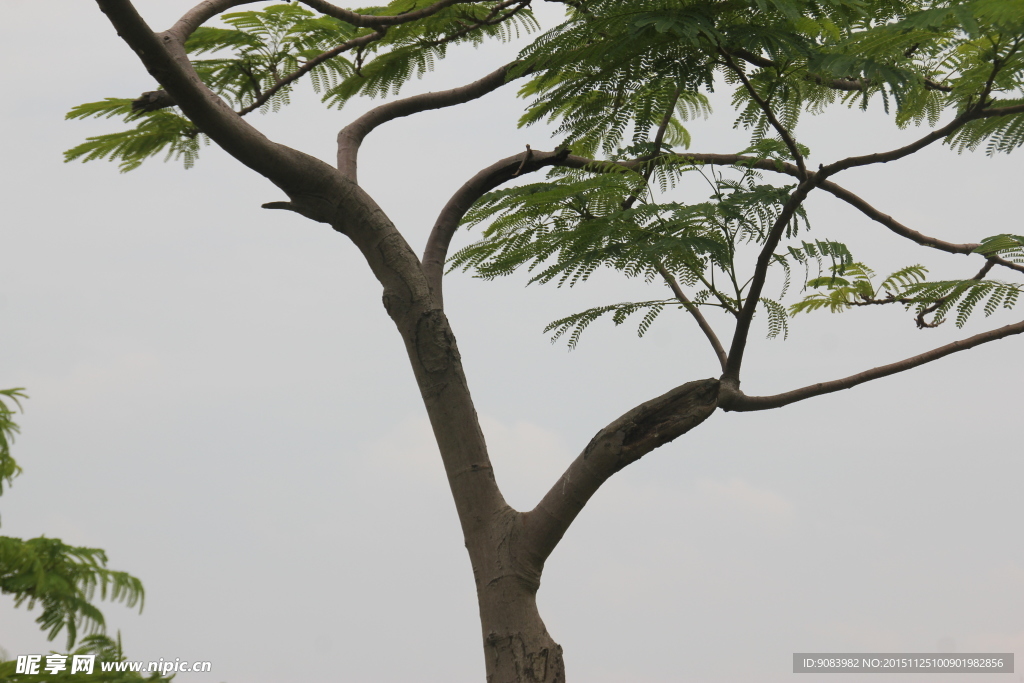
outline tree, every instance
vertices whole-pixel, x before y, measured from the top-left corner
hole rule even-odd
[[[788,315],[824,309],[902,305],[921,328],[935,327],[951,315],[960,326],[978,309],[990,315],[1017,302],[1018,283],[989,278],[991,271],[1021,272],[1022,237],[1003,232],[965,243],[946,242],[908,228],[835,182],[841,172],[905,158],[937,142],[1004,153],[1022,142],[1019,60],[1020,3],[877,3],[868,15],[860,5],[783,2],[729,6],[695,3],[571,3],[566,23],[543,35],[507,66],[463,88],[391,101],[352,122],[339,135],[337,169],[266,139],[242,116],[286,104],[293,84],[306,76],[322,89],[327,103],[340,106],[357,94],[389,95],[457,42],[497,37],[517,22],[530,22],[529,2],[396,3],[387,8],[354,12],[317,0],[224,15],[229,29],[202,25],[242,2],[203,2],[162,35],[153,33],[127,1],[99,0],[99,5],[162,87],[137,99],[107,100],[73,109],[71,117],[120,115],[138,125],[125,133],[95,137],[68,152],[69,159],[114,158],[127,171],[164,150],[191,165],[205,136],[283,190],[289,201],[267,203],[329,225],[355,243],[384,289],[384,305],[403,338],[443,459],[476,577],[488,674],[494,680],[564,680],[561,650],[545,629],[534,600],[545,561],[589,498],[612,474],[700,424],[718,409],[740,412],[774,408],[894,374],[1024,330],[1024,323],[1006,325],[889,365],[771,396],[749,396],[740,390],[740,375],[755,313],[763,312],[771,335],[785,335]],[[671,296],[599,307],[553,322],[550,331],[576,345],[584,328],[607,313],[617,323],[642,310],[641,334],[665,308],[690,314],[722,366],[720,378],[688,382],[629,411],[600,431],[534,510],[519,513],[506,505],[494,477],[442,299],[442,273],[448,262],[490,278],[524,268],[540,268],[536,281],[575,285],[603,266],[665,285]],[[523,122],[555,119],[564,143],[550,152],[529,150],[494,163],[463,185],[437,219],[422,260],[357,182],[357,150],[368,133],[394,118],[465,103],[521,77],[533,102]],[[833,195],[899,236],[922,246],[978,260],[975,277],[929,281],[924,267],[912,263],[880,279],[839,240],[804,237],[810,221],[803,203],[818,190]],[[926,124],[932,131],[901,148],[847,157],[811,170],[795,129],[801,112],[844,102],[865,105],[874,99],[893,107],[897,125]],[[738,153],[687,153],[684,121],[706,109],[705,92],[724,82],[735,87],[739,122],[753,131],[750,147]],[[702,171],[712,190],[707,202],[669,202],[671,188]],[[765,290],[776,272],[784,294],[794,265],[810,293],[787,308]],[[483,239],[448,258],[451,237],[460,224],[488,223]],[[549,182],[507,187],[512,181],[550,166]],[[719,307],[735,330],[723,344],[722,322],[704,316]]]
[[[107,556],[102,549],[68,546],[59,539],[40,537],[26,540],[0,535],[0,594],[13,596],[15,607],[25,605],[31,611],[37,604],[42,608],[36,621],[52,642],[64,630],[68,654],[92,656],[99,663],[125,662],[119,634],[116,641],[105,634],[105,618],[93,602],[98,588],[100,598],[142,608],[144,591],[140,580],[124,572],[107,569]],[[147,680],[157,683],[169,680],[155,673],[145,678],[137,672],[106,673],[94,664],[94,670],[89,673],[72,671],[66,657],[60,661],[64,670],[55,676],[45,670],[46,661],[40,662],[39,671],[33,673],[17,672],[17,661],[4,661],[0,649],[0,681],[31,683],[35,681],[59,680],[74,683],[89,681],[119,683]],[[10,453],[10,446],[19,427],[13,418],[15,410],[0,398],[0,496],[5,482],[8,486],[22,471]],[[19,409],[21,399],[28,398],[22,389],[7,389],[0,392]],[[81,630],[85,634],[78,648],[73,650]]]

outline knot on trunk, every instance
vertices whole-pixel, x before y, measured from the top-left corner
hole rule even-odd
[[[140,97],[132,101],[132,111],[151,112],[176,105],[176,101],[164,90],[158,90],[144,92]]]

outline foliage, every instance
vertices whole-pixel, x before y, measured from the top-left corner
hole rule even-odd
[[[809,237],[810,222],[801,205],[790,217],[786,208],[797,186],[785,164],[799,168],[811,153],[797,138],[802,116],[820,114],[833,105],[866,108],[878,101],[898,126],[938,126],[942,121],[961,120],[944,140],[952,149],[1008,152],[1024,144],[1024,110],[984,117],[978,112],[1024,104],[1024,0],[743,0],[726,4],[704,0],[581,0],[567,4],[565,22],[534,38],[511,67],[510,78],[525,78],[519,94],[529,101],[520,125],[552,124],[557,144],[592,162],[552,168],[546,181],[495,190],[476,203],[463,223],[486,226],[481,239],[454,254],[450,265],[489,279],[527,269],[533,282],[575,286],[601,268],[681,287],[689,303],[674,296],[600,306],[556,320],[546,330],[576,346],[583,330],[603,315],[620,324],[641,310],[641,336],[665,308],[691,313],[697,308],[716,308],[737,319],[753,286],[762,287],[750,264],[766,255],[782,281],[777,297],[759,293],[750,299],[767,319],[769,338],[788,334],[787,316],[826,308],[835,312],[861,305],[899,302],[929,328],[954,311],[960,326],[978,309],[988,314],[1017,302],[1017,285],[991,280],[926,280],[926,269],[911,265],[873,286],[867,265],[856,262],[844,244],[824,236]],[[277,111],[288,103],[295,83],[306,76],[327,106],[340,107],[356,96],[382,97],[397,94],[406,83],[434,68],[452,45],[509,39],[538,28],[527,1],[455,3],[425,17],[377,30],[322,16],[294,2],[221,15],[222,27],[199,27],[184,44],[202,81],[240,113]],[[132,130],[94,137],[67,152],[67,159],[113,159],[128,171],[159,152],[193,164],[204,136],[173,107],[147,111],[121,98],[77,106],[68,117],[119,117],[138,125]],[[708,93],[731,88],[736,127],[749,131],[750,141],[735,163],[710,167],[685,155],[693,137],[686,123],[710,115]],[[998,234],[983,239],[975,253],[1013,263],[1024,261],[1021,238]],[[394,17],[431,6],[429,0],[397,0],[359,12]],[[793,265],[802,266],[804,287],[816,290],[787,307]],[[709,192],[694,200],[692,179],[702,178]],[[788,174],[784,183],[764,178],[770,168]]]
[[[0,594],[13,596],[15,607],[25,604],[30,611],[38,604],[42,610],[36,621],[51,641],[65,629],[68,649],[72,648],[81,631],[91,637],[102,633],[105,623],[103,615],[92,603],[98,590],[99,598],[124,603],[131,608],[137,604],[141,612],[145,592],[140,580],[124,572],[108,569],[106,553],[101,549],[70,546],[57,539],[42,537],[26,540],[0,536]],[[13,418],[14,410],[0,399],[0,474],[0,483],[5,480],[9,483],[21,470],[11,456],[9,447],[13,436],[19,429]],[[0,390],[0,396],[8,397],[20,409],[20,399],[28,398],[22,389]],[[94,639],[91,644],[107,642]]]
[[[19,432],[19,428],[13,419],[14,410],[0,398],[0,496],[3,492],[3,486],[5,482],[10,485],[15,477],[21,473],[21,469],[10,454],[10,447],[14,439],[14,435]],[[17,388],[13,389],[0,390],[0,397],[6,397],[12,401],[17,408],[21,408],[20,399],[28,398],[23,389]]]
[[[274,4],[256,10],[228,13],[220,17],[226,27],[199,27],[184,44],[197,74],[210,89],[243,114],[258,109],[263,113],[276,112],[289,103],[297,79],[305,77],[327,105],[340,108],[357,94],[378,97],[398,93],[409,80],[431,71],[451,46],[463,43],[478,44],[488,38],[509,40],[537,28],[530,10],[522,6],[502,11],[499,1],[453,5],[420,21],[391,27],[383,36],[327,16],[320,16],[296,3]],[[151,111],[126,99],[111,98],[74,107],[65,117],[69,119],[121,117],[126,123],[137,123],[133,129],[91,137],[65,153],[65,161],[107,159],[119,162],[122,173],[138,168],[145,160],[166,151],[166,159],[182,159],[186,168],[191,168],[207,138],[175,106]],[[366,15],[395,16],[432,4],[421,0],[394,0],[386,6],[359,10]]]
[[[94,672],[90,674],[79,672],[73,674],[67,669],[55,675],[42,671],[38,674],[16,674],[16,661],[0,661],[0,683],[135,683],[143,681],[150,683],[167,683],[175,676],[164,677],[155,672],[146,677],[140,672],[125,671],[121,672],[103,672],[103,664],[125,662],[120,636],[115,640],[103,634],[93,634],[83,638],[80,646],[67,654],[76,655],[95,655]]]
[[[104,616],[92,603],[98,588],[100,598],[125,603],[129,608],[138,604],[141,610],[144,594],[141,582],[127,573],[107,569],[107,555],[100,549],[69,546],[59,540],[43,537],[25,540],[0,536],[0,592],[14,596],[15,606],[25,605],[32,610],[37,602],[42,609],[37,622],[51,641],[65,628],[67,635],[67,647],[72,647],[80,631],[89,634],[99,633],[104,628]]]

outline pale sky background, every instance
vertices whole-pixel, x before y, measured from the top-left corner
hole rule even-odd
[[[380,305],[380,288],[352,245],[325,226],[258,206],[284,197],[272,185],[211,147],[192,171],[156,161],[124,176],[110,163],[62,164],[61,152],[90,135],[119,129],[116,121],[64,122],[63,113],[80,102],[137,95],[154,84],[92,2],[1,0],[0,141],[0,388],[25,386],[30,394],[14,453],[26,472],[0,500],[4,535],[44,535],[108,550],[110,566],[142,577],[148,593],[142,616],[120,605],[100,605],[131,659],[211,660],[213,673],[179,675],[181,683],[265,683],[314,679],[376,683],[483,681],[483,662],[472,577],[450,496],[399,336]],[[901,375],[775,411],[752,414],[718,413],[698,429],[615,476],[593,499],[548,562],[538,600],[549,630],[564,648],[570,682],[598,683],[835,681],[835,677],[790,674],[793,651],[912,652],[1013,652],[1024,669],[1024,545],[1021,532],[1024,461],[1019,434],[1022,338],[996,342]],[[450,275],[445,298],[502,485],[511,504],[529,509],[597,430],[634,405],[688,380],[716,375],[713,356],[687,317],[666,314],[641,341],[632,327],[597,323],[572,354],[541,332],[547,322],[592,305],[648,296],[651,289],[609,274],[573,291],[525,285],[525,277],[491,283]],[[480,168],[525,148],[552,149],[546,130],[515,128],[522,105],[510,88],[468,105],[389,123],[364,144],[360,179],[418,249],[449,194]],[[1021,155],[991,159],[935,146],[909,160],[845,174],[837,180],[914,229],[957,242],[1020,232]],[[764,395],[846,375],[1021,318],[1021,310],[922,332],[897,309],[797,317],[786,342],[753,338],[743,389]],[[914,248],[827,196],[811,201],[816,237],[842,239],[880,271],[921,261],[939,278],[973,276],[977,262]],[[813,164],[902,145],[922,133],[897,130],[878,107],[869,112],[837,110],[800,127]],[[331,160],[336,131],[365,106],[327,113],[297,92],[293,109],[253,120],[273,138]],[[456,51],[418,89],[438,89],[473,81],[515,53],[507,48]],[[34,617],[0,597],[0,644],[10,656],[50,650]],[[746,144],[722,98],[714,117],[692,124],[695,152],[735,152]],[[162,30],[192,2],[139,0],[143,15]],[[845,674],[842,681],[905,679]],[[987,682],[1024,679],[1016,674],[985,676]],[[970,681],[965,674],[928,679]]]

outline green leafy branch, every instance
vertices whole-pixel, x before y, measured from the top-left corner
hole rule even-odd
[[[116,640],[104,634],[94,634],[83,637],[79,647],[67,654],[72,655],[95,657],[93,674],[81,672],[71,673],[69,667],[54,675],[45,670],[45,660],[41,662],[40,673],[35,674],[17,673],[17,661],[0,661],[0,681],[7,683],[141,683],[169,683],[174,676],[165,677],[156,672],[144,676],[141,672],[125,671],[103,671],[103,664],[122,663],[126,661],[119,634]]]
[[[934,327],[942,323],[951,311],[956,310],[955,325],[961,329],[979,306],[987,318],[1000,308],[1011,309],[1017,303],[1023,285],[979,278],[964,280],[926,281],[927,269],[919,265],[909,266],[891,274],[876,287],[873,283],[874,272],[859,262],[833,268],[834,274],[829,277],[816,278],[808,282],[808,286],[825,290],[813,293],[790,307],[791,315],[826,308],[835,313],[857,306],[900,304],[915,311],[918,327]],[[928,314],[934,314],[931,322],[924,319]]]
[[[138,604],[141,612],[144,591],[140,580],[126,573],[106,569],[107,558],[103,550],[65,545],[60,540],[43,537],[25,540],[0,536],[0,593],[14,595],[15,607],[27,602],[28,609],[33,609],[37,602],[43,610],[36,621],[52,641],[64,628],[67,632],[68,648],[72,647],[80,630],[90,634],[102,631],[105,624],[103,615],[91,602],[98,589],[100,598],[125,603],[129,608]]]
[[[21,469],[11,455],[10,447],[14,440],[14,435],[20,431],[18,425],[12,420],[16,409],[20,410],[22,406],[19,400],[29,398],[20,387],[12,389],[0,390],[0,397],[6,397],[12,402],[16,408],[9,407],[4,400],[0,398],[0,495],[2,495],[4,483],[11,484],[14,478],[21,473]]]

